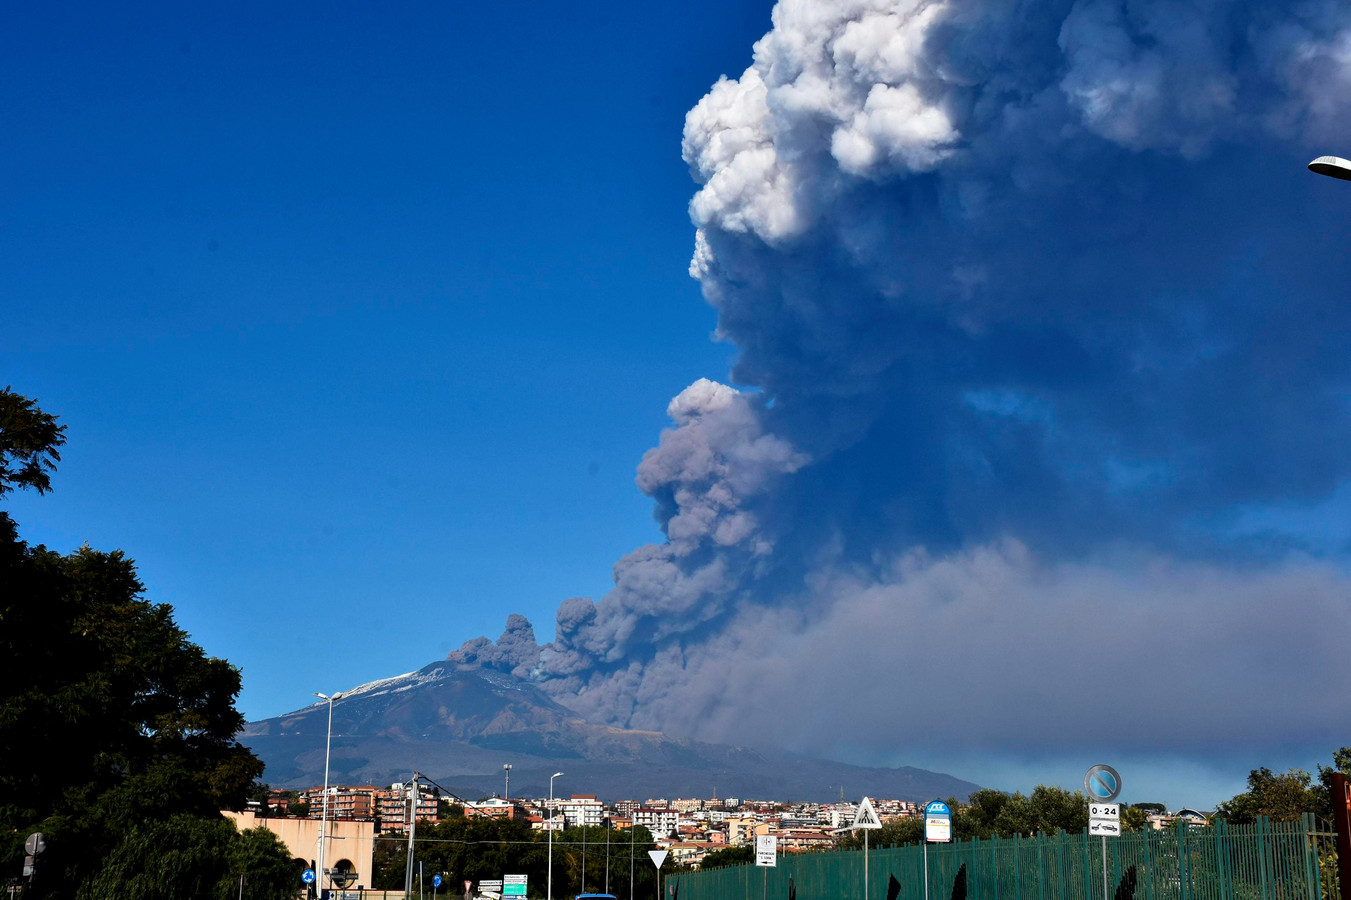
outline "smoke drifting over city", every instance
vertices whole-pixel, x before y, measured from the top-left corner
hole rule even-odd
[[[917,722],[939,723],[924,739],[955,751],[995,747],[1027,755],[1101,746],[1185,755],[1230,746],[1339,746],[1351,698],[1315,689],[1351,678],[1344,637],[1351,632],[1351,351],[1351,263],[1344,252],[1351,192],[1302,168],[1314,155],[1351,151],[1351,8],[1335,2],[915,2],[782,0],[745,73],[719,80],[687,116],[682,149],[698,187],[689,208],[696,230],[691,272],[718,313],[718,336],[740,350],[731,387],[700,379],[670,402],[671,426],[638,466],[637,486],[653,499],[666,541],[639,548],[616,563],[611,593],[561,603],[553,640],[542,646],[520,616],[497,644],[480,638],[451,655],[536,679],[564,704],[598,721],[719,741],[841,748],[874,755],[912,747]],[[1092,738],[1106,695],[1120,728]]]

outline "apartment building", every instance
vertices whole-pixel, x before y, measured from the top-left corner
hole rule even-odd
[[[566,821],[566,827],[573,828],[581,826],[594,827],[600,826],[604,818],[604,807],[594,794],[572,794],[568,800],[559,801],[558,805]]]
[[[675,809],[668,807],[643,806],[633,812],[633,821],[636,826],[645,826],[654,837],[663,839],[675,832],[679,822],[679,814]]]
[[[728,845],[739,846],[753,842],[755,835],[773,834],[777,831],[770,823],[763,821],[756,816],[731,816],[726,819]]]
[[[402,830],[407,828],[410,823],[409,806],[409,793],[406,785],[397,783],[386,790],[378,790],[373,793],[376,816],[384,830]],[[439,792],[420,790],[416,814],[416,820],[438,821]]]
[[[527,810],[519,803],[494,797],[477,803],[472,803],[465,807],[464,813],[467,818],[474,818],[521,819],[527,817]]]
[[[370,820],[373,816],[373,795],[378,789],[372,785],[353,786],[343,785],[329,785],[326,805],[323,786],[319,786],[300,792],[298,797],[310,804],[309,818],[322,818],[326,815],[329,820]]]

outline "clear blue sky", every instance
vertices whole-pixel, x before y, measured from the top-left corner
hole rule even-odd
[[[60,548],[121,548],[137,560],[152,599],[173,603],[179,621],[210,651],[243,667],[242,709],[252,719],[296,708],[311,695],[418,667],[522,611],[547,631],[560,599],[604,593],[616,558],[659,533],[632,471],[665,422],[665,401],[698,377],[726,378],[731,349],[709,339],[716,319],[686,272],[693,232],[685,209],[693,187],[679,149],[684,115],[720,74],[745,68],[752,41],[768,28],[768,3],[577,4],[567,6],[422,3],[392,11],[363,4],[234,4],[219,8],[7,7],[0,33],[0,89],[9,137],[0,143],[1,379],[61,416],[70,436],[52,495],[13,497],[13,512],[28,540]]]
[[[544,649],[519,634],[470,655],[532,678],[594,720],[872,762],[923,764],[999,787],[1076,783],[1086,764],[1114,762],[1141,799],[1204,806],[1235,793],[1252,766],[1310,765],[1349,743],[1351,661],[1340,638],[1351,625],[1351,374],[1347,187],[1303,170],[1314,155],[1351,152],[1351,12],[1341,4],[898,3],[806,0],[725,3],[498,5],[237,4],[221,7],[7,6],[0,18],[0,380],[62,417],[70,437],[51,496],[15,495],[8,506],[29,542],[125,550],[195,640],[243,669],[242,711],[252,720],[294,709],[327,692],[412,670],[525,613]]]

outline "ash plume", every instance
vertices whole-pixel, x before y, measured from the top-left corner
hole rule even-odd
[[[856,751],[905,747],[909,722],[949,714],[948,747],[1044,752],[1087,738],[1094,700],[1110,679],[1141,732],[1116,743],[1185,754],[1228,744],[1324,743],[1351,700],[1323,695],[1316,711],[1305,685],[1351,675],[1337,640],[1351,625],[1351,345],[1351,260],[1343,251],[1351,194],[1302,170],[1308,158],[1351,145],[1351,10],[1334,2],[915,2],[782,0],[742,76],[720,79],[687,116],[682,150],[695,180],[693,274],[718,314],[718,337],[741,351],[728,386],[701,379],[670,402],[671,425],[637,471],[666,537],[619,560],[610,594],[562,603],[552,643],[470,641],[456,658],[528,673],[562,702],[599,721],[712,739],[821,746],[821,734],[844,734]],[[940,652],[952,665],[925,667]]]

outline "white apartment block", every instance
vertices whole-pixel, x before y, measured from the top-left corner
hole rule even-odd
[[[666,838],[676,831],[679,820],[679,814],[674,808],[664,807],[643,806],[633,812],[633,821],[635,826],[645,826],[655,838]]]
[[[604,805],[593,795],[583,795],[573,794],[569,800],[560,801],[558,805],[566,821],[566,827],[573,828],[581,826],[598,827],[602,824],[604,816]]]

